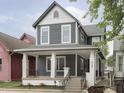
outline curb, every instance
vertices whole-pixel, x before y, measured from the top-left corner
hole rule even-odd
[[[61,90],[57,89],[10,89],[4,88],[0,88],[0,91],[23,91],[27,92],[25,91],[31,92],[29,91],[34,92],[80,92],[80,90],[63,90],[59,89]]]

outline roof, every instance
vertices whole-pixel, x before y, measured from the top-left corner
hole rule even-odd
[[[15,49],[19,49],[28,47],[29,45],[18,39],[4,33],[0,32],[0,41],[5,45],[8,50],[9,51],[13,51]]]
[[[57,5],[59,7],[69,15],[78,23],[78,26],[79,24],[85,34],[88,35],[92,35],[90,36],[95,35],[104,35],[104,33],[105,29],[103,28],[99,28],[95,25],[91,25],[83,26],[79,20],[73,15],[70,13],[60,5],[55,1],[47,8],[47,9],[36,21],[33,25],[34,28],[36,28],[36,27],[41,20],[49,13],[49,10],[50,12],[52,8]],[[89,29],[89,27],[90,27],[90,28]]]
[[[83,27],[88,36],[93,36],[104,35],[105,33],[105,28],[101,28],[99,27],[95,24],[91,25],[84,25]]]
[[[30,38],[31,44],[35,44],[35,40],[36,42],[35,37],[32,36],[26,33],[25,33],[20,37],[20,41],[21,40],[26,36]]]
[[[72,15],[65,9],[55,1],[47,8],[47,9],[36,21],[33,25],[33,26],[35,29],[37,25],[49,12],[49,10],[50,12],[52,8],[53,10],[53,7],[57,5],[59,7],[69,15],[75,20],[78,22],[80,22]]]

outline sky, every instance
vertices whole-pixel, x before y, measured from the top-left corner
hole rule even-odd
[[[20,38],[23,33],[27,33],[33,36],[37,35],[35,30],[32,26],[32,25],[37,19],[49,6],[54,0],[4,0],[0,0],[0,32],[3,32],[8,34],[17,38]],[[88,7],[87,0],[77,0],[77,2],[71,2],[68,0],[55,0],[56,1],[67,10],[74,15],[80,20],[82,20],[81,22],[85,25],[92,24],[96,23],[100,21],[100,19],[97,20],[92,23],[90,23],[90,18],[89,16],[84,19],[82,19],[82,18],[87,11],[88,11]],[[110,42],[109,46],[110,54],[112,54],[112,42]]]

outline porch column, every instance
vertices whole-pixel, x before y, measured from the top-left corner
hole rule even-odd
[[[51,58],[51,78],[55,78],[56,74],[56,57],[55,53],[52,53]]]
[[[27,54],[23,53],[22,66],[22,78],[26,78],[29,74],[29,63]]]
[[[95,50],[92,50],[90,53],[90,64],[89,68],[90,66],[90,71],[86,77],[88,84],[89,88],[90,86],[94,86],[96,81],[96,54]]]
[[[36,70],[35,68],[36,72],[35,71],[37,77],[38,73],[38,57],[40,56],[36,56]]]

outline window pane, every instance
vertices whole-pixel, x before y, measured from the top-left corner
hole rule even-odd
[[[63,26],[63,42],[69,42],[70,35],[69,34],[69,26],[65,26],[64,28]]]
[[[60,58],[59,61],[59,70],[63,70],[64,68],[64,58]]]
[[[122,71],[123,60],[123,56],[119,56],[118,58],[119,64],[119,71]]]
[[[51,61],[49,57],[47,60],[47,66],[48,70],[51,70]]]
[[[42,36],[48,36],[48,31],[42,31]]]
[[[46,36],[42,36],[42,43],[48,43],[48,37]]]
[[[46,28],[42,28],[41,32],[42,30],[41,35],[41,39],[42,43],[48,43],[48,29],[49,31],[48,27],[44,27]]]
[[[56,70],[59,70],[59,58],[56,58]]]

